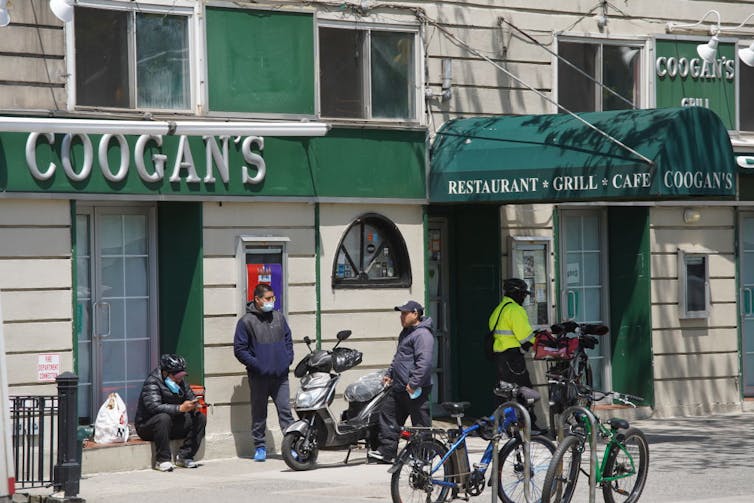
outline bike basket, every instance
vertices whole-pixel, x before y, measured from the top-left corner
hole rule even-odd
[[[578,349],[579,342],[578,338],[559,337],[555,337],[548,331],[542,331],[535,334],[534,351],[534,360],[541,360],[549,359],[564,360],[572,359],[575,355]]]

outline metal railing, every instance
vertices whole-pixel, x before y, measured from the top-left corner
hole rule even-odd
[[[57,396],[10,396],[10,403],[11,431],[13,450],[13,457],[16,487],[20,489],[52,486],[54,479],[54,467],[56,459],[57,442],[56,437],[58,418],[59,404]]]
[[[85,500],[77,497],[81,475],[81,456],[77,436],[77,393],[78,377],[70,372],[64,372],[56,378],[58,392],[56,396],[33,395],[27,396],[10,396],[11,431],[16,489],[21,489],[53,486],[55,490],[64,492],[63,501],[78,502]]]

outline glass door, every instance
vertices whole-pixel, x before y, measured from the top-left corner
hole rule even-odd
[[[449,332],[449,293],[447,245],[447,220],[438,218],[429,220],[428,281],[429,303],[426,307],[427,315],[432,317],[435,340],[434,371],[433,377],[434,389],[430,402],[435,405],[445,401],[450,395],[450,378],[449,373],[450,367]]]
[[[742,368],[744,392],[744,396],[754,396],[754,213],[745,213],[741,215],[740,236],[741,255],[740,268],[740,286],[741,290],[739,301],[741,320],[741,334]]]
[[[157,332],[157,312],[154,210],[148,207],[96,207],[79,208],[76,223],[77,296],[76,326],[78,335],[78,369],[80,381],[79,416],[92,422],[100,405],[111,392],[118,392],[127,405],[129,419],[133,419],[142,383],[157,360],[158,343]]]
[[[563,320],[573,320],[579,323],[607,323],[607,259],[605,239],[605,215],[598,211],[562,211],[559,237],[561,250],[560,263],[561,315]],[[605,389],[610,386],[609,373],[609,337],[600,337],[599,344],[596,348],[587,351],[593,371],[593,381],[595,389]]]

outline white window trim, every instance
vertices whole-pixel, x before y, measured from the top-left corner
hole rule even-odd
[[[709,280],[709,254],[702,252],[687,252],[678,248],[678,295],[679,319],[703,319],[709,317],[711,304]],[[688,290],[686,268],[686,257],[704,257],[705,272],[704,285],[705,309],[700,311],[689,311],[686,302],[686,294]]]
[[[76,79],[75,22],[75,10],[73,21],[65,25],[65,51],[67,75],[67,93],[68,111],[77,111],[133,113],[155,112],[206,115],[206,66],[203,53],[199,56],[199,49],[206,51],[206,37],[203,19],[203,5],[199,2],[184,0],[150,0],[136,3],[129,0],[77,0],[76,7],[83,7],[130,12],[160,13],[186,16],[188,29],[189,73],[189,109],[120,108],[78,105],[76,99]],[[129,72],[135,72],[135,61],[129,60]]]
[[[240,235],[238,239],[236,251],[237,273],[237,303],[236,310],[239,317],[245,313],[247,296],[248,292],[246,265],[246,256],[247,250],[251,249],[269,247],[282,248],[282,286],[283,292],[275,292],[282,295],[284,300],[283,309],[283,313],[287,318],[290,305],[290,299],[288,296],[288,245],[291,239],[287,236],[262,236]]]
[[[648,56],[653,52],[654,45],[651,38],[641,37],[628,37],[606,38],[602,36],[596,36],[589,34],[571,34],[555,33],[553,48],[554,54],[559,54],[559,43],[563,42],[606,45],[625,45],[636,46],[640,51],[639,55],[641,59],[639,63],[640,95],[639,103],[635,103],[638,109],[654,106],[649,99],[651,87],[650,82],[654,80],[647,77],[652,74],[649,69],[653,59]],[[555,103],[559,103],[559,56],[552,55],[551,60],[554,84],[552,92]],[[553,113],[564,113],[556,104],[552,104]],[[598,98],[602,93],[597,93]],[[603,111],[600,104],[600,111]],[[602,57],[600,49],[600,59]]]
[[[318,119],[326,118],[329,122],[362,123],[367,122],[372,123],[424,125],[425,115],[424,90],[424,50],[420,26],[416,24],[391,24],[376,22],[350,21],[339,21],[321,18],[317,16],[315,20],[315,61],[316,75],[315,86],[316,98],[315,109]],[[371,80],[370,61],[371,51],[366,49],[363,61],[365,75],[370,76],[366,80],[363,92],[367,101],[366,117],[358,118],[348,118],[323,116],[321,110],[321,87],[319,77],[320,47],[319,40],[319,28],[330,28],[360,30],[366,32],[365,43],[371,44],[371,30],[392,31],[404,33],[412,33],[414,37],[414,118],[404,119],[372,118],[371,101]]]

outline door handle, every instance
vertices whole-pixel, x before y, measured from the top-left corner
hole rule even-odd
[[[577,293],[570,289],[567,293],[567,314],[568,319],[573,319],[576,317],[576,313],[578,309],[577,304]]]
[[[106,302],[99,302],[95,304],[95,336],[101,338],[110,337],[110,326],[111,322],[110,311],[110,304]],[[106,317],[106,323],[105,320],[105,315]]]

